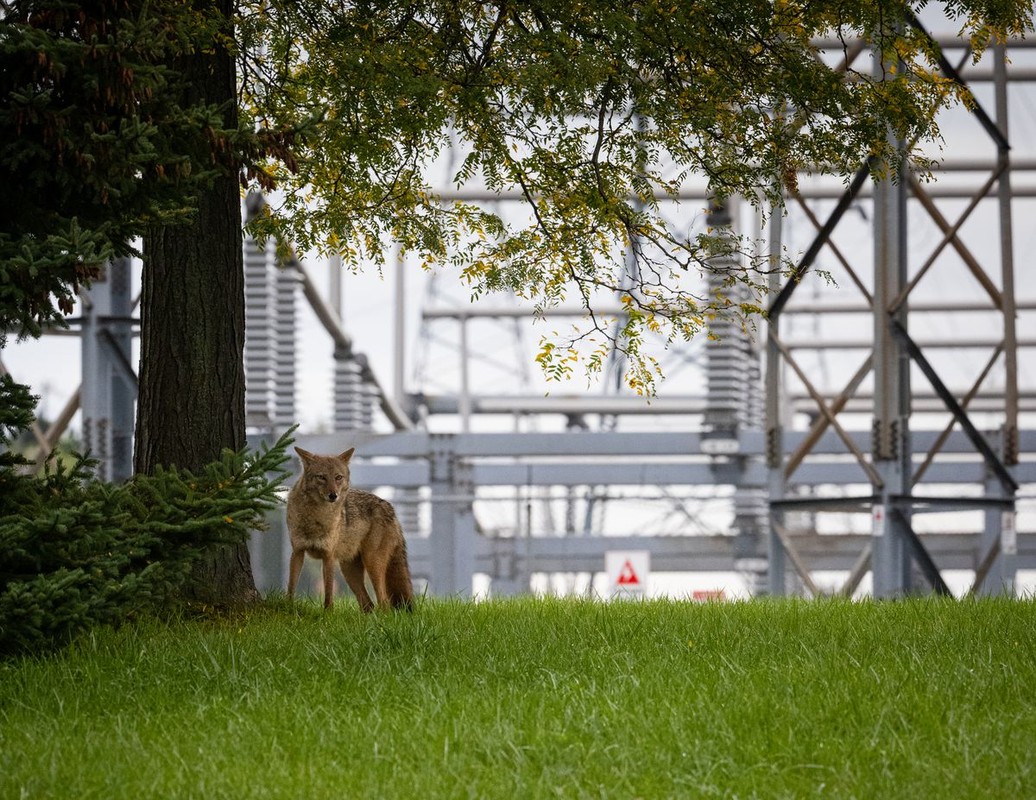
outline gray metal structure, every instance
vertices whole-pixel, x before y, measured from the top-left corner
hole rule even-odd
[[[728,485],[761,490],[769,486],[770,472],[764,461],[768,437],[761,431],[740,431],[736,437],[737,456],[710,455],[707,433],[473,433],[439,434],[409,431],[390,434],[351,434],[348,441],[363,457],[353,462],[352,479],[358,486],[404,488],[420,493],[420,503],[430,508],[430,530],[408,533],[410,556],[415,576],[427,582],[428,592],[437,595],[470,596],[476,572],[490,577],[492,592],[527,591],[534,573],[602,571],[607,550],[649,549],[655,569],[671,572],[736,572],[741,555],[736,534],[647,536],[632,532],[595,536],[557,536],[541,530],[519,530],[494,535],[480,529],[476,519],[490,505],[511,502],[507,494],[492,494],[492,490],[520,487],[529,501],[557,486],[603,486],[615,489]],[[851,571],[871,539],[871,533],[823,534],[802,529],[781,535],[781,543],[803,568],[805,585],[810,585],[809,570]],[[980,566],[984,530],[924,535],[925,550],[942,569],[973,570]],[[820,490],[846,474],[847,444],[829,432],[812,444],[812,457],[797,473],[798,486]],[[955,461],[931,467],[932,477],[941,484],[958,487],[982,485],[987,471],[965,434],[952,433],[941,446]],[[1036,431],[1021,436],[1022,450],[1029,454],[1016,468],[1020,482],[1036,482]],[[1015,564],[1021,568],[1036,569],[1036,534],[1017,535]],[[341,434],[300,435],[299,445],[318,452],[331,452],[344,446]],[[283,584],[285,565],[269,564],[264,579],[272,588]],[[870,432],[855,432],[848,437],[856,449],[869,447]],[[800,431],[784,433],[789,448],[801,445],[810,433]],[[936,431],[916,435],[918,446],[930,448],[940,436]],[[843,506],[858,501],[838,499]],[[940,501],[954,508],[954,499]]]
[[[514,323],[529,311],[499,307],[427,308],[423,319],[461,321],[463,383],[455,393],[404,392],[398,363],[395,391],[387,392],[345,331],[337,286],[326,301],[298,258],[277,266],[272,254],[246,241],[247,309],[246,367],[248,421],[254,436],[277,432],[296,420],[296,300],[300,291],[329,337],[334,368],[333,433],[299,436],[299,445],[322,453],[357,446],[354,483],[388,490],[406,520],[414,571],[436,595],[469,595],[481,574],[499,595],[528,591],[536,574],[602,572],[607,549],[647,549],[658,572],[740,572],[754,593],[831,592],[817,575],[840,572],[838,591],[852,596],[870,572],[874,596],[891,598],[913,591],[947,592],[946,570],[967,570],[974,590],[1012,592],[1018,569],[1036,569],[1036,533],[1016,530],[1019,487],[1036,485],[1036,431],[1024,431],[1018,420],[1036,394],[1019,388],[1018,351],[1035,343],[1017,335],[1018,314],[1036,307],[1015,297],[1012,202],[1035,191],[1012,183],[1012,175],[1036,168],[1036,158],[1012,164],[1007,117],[1011,72],[1004,47],[995,47],[992,70],[975,67],[974,75],[993,86],[993,103],[980,102],[974,115],[991,152],[987,157],[946,163],[964,175],[985,174],[974,186],[871,183],[868,163],[845,190],[807,184],[767,221],[766,234],[773,262],[781,256],[793,225],[815,228],[790,280],[773,282],[767,322],[752,336],[734,324],[721,331],[720,341],[691,354],[702,390],[645,401],[617,393],[563,397],[480,393],[472,384],[470,325],[482,316]],[[83,386],[59,417],[56,435],[81,405],[84,437],[107,479],[129,475],[134,382],[129,346],[133,326],[128,263],[118,262],[84,299],[81,319]],[[947,338],[926,330],[925,315],[967,320],[978,311],[998,317],[997,336],[971,334],[965,321],[955,345],[988,350],[988,359],[970,385],[949,389],[936,356]],[[936,301],[915,291],[929,274],[937,276],[947,253],[960,261],[978,289],[977,297]],[[284,587],[285,543],[264,533],[256,544],[255,571],[263,588]],[[818,265],[839,271],[851,301],[802,300],[800,280]],[[523,420],[563,417],[568,431],[467,432],[485,413]],[[604,528],[596,510],[627,501],[664,507],[675,522],[659,534],[633,509]],[[854,324],[851,338],[803,337],[792,322],[803,317],[823,319],[868,317],[866,331]],[[965,236],[969,215],[995,205],[997,252],[976,252]],[[838,234],[847,214],[866,213],[873,231],[872,250],[855,253],[839,245]],[[816,372],[819,352],[835,352],[850,366],[849,377],[833,392]],[[933,251],[918,263],[910,235],[920,217],[939,232]],[[664,418],[681,427],[678,431],[621,430],[620,420]],[[566,504],[571,517],[578,503],[590,525],[557,527],[550,510]],[[703,501],[714,496],[726,503],[719,531],[703,523]],[[429,433],[439,417],[463,420],[461,433]],[[923,524],[928,515],[950,512],[961,518],[939,530]],[[44,452],[53,446],[55,431],[38,435]],[[968,76],[946,61],[946,74],[962,81]],[[596,432],[584,421],[592,415],[601,421]],[[491,195],[488,202],[507,203],[508,196]],[[963,45],[946,40],[946,53]]]
[[[780,360],[787,362],[815,400],[818,412],[810,436],[832,429],[839,433],[866,477],[864,493],[822,498],[793,488],[795,468],[811,455],[811,438],[793,451],[786,450],[778,407],[771,403],[767,423],[775,541],[780,535],[782,513],[789,509],[817,512],[849,509],[872,514],[873,534],[846,580],[846,592],[851,592],[869,563],[873,576],[874,596],[893,597],[912,591],[918,574],[938,593],[949,593],[938,563],[912,526],[916,514],[933,510],[983,510],[987,522],[976,561],[974,589],[1012,591],[1016,567],[1015,496],[1018,489],[1018,398],[1016,318],[1011,217],[1010,156],[1007,121],[1005,47],[993,49],[996,105],[995,121],[978,102],[972,111],[996,154],[991,176],[974,192],[962,216],[950,225],[929,193],[915,179],[877,183],[873,203],[874,258],[871,288],[856,276],[859,267],[834,250],[873,312],[873,344],[868,357],[832,403],[820,396],[781,339],[780,319],[791,295],[823,247],[831,245],[833,231],[872,171],[884,165],[865,163],[809,246],[792,276],[770,305],[768,338],[775,367],[768,371],[767,396],[779,396]],[[1002,336],[987,367],[962,404],[947,388],[936,369],[910,333],[909,306],[913,291],[930,270],[938,267],[941,252],[952,245],[1001,317]],[[953,419],[946,433],[959,426],[987,471],[979,492],[967,497],[923,494],[921,480],[946,439],[939,437],[927,451],[919,449],[910,429],[913,367],[926,379]],[[998,203],[1000,286],[969,249],[959,233],[969,214],[983,201]],[[971,421],[965,405],[997,361],[1003,377],[1002,423],[996,447]],[[854,446],[836,416],[869,372],[874,376],[871,446]],[[935,250],[912,275],[907,248],[908,219],[919,210],[927,214],[943,234]],[[779,593],[785,585],[783,570],[788,556],[804,580],[809,577],[788,540],[771,542],[770,590]],[[944,58],[941,66],[946,76],[963,84],[961,72]],[[898,165],[899,174],[908,174],[909,166]]]
[[[133,474],[134,407],[137,389],[136,375],[131,357],[134,320],[132,316],[131,264],[129,259],[119,259],[108,264],[101,279],[95,282],[89,294],[84,296],[80,321],[82,372],[91,379],[84,381],[79,395],[84,450],[98,461],[98,473],[104,480],[121,481]]]

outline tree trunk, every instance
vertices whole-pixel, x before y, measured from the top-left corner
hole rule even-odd
[[[151,229],[145,237],[141,311],[141,355],[134,467],[137,472],[150,473],[159,465],[197,470],[220,457],[223,448],[240,449],[245,445],[244,372],[244,284],[242,250],[242,224],[237,172],[232,164],[223,166],[221,176],[200,198],[196,215],[189,224]],[[241,604],[258,598],[246,545],[214,548],[197,568],[186,599],[220,606]],[[236,122],[236,89],[234,57],[221,47],[210,53],[201,47],[178,66],[188,79],[183,100],[184,108],[194,104],[225,104],[225,127],[232,128]],[[232,4],[226,0],[204,6],[209,13],[216,7],[230,26]],[[187,152],[198,152],[199,142],[186,142]]]

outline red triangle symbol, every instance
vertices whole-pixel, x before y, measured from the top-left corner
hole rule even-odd
[[[617,579],[617,585],[624,586],[636,586],[640,585],[640,580],[635,571],[630,560],[627,559]]]

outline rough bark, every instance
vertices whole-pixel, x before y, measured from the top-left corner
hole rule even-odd
[[[134,470],[150,474],[158,465],[198,469],[219,457],[223,448],[240,449],[245,445],[244,374],[244,299],[240,197],[237,170],[225,163],[211,188],[200,196],[196,214],[189,224],[151,229],[145,237],[141,313],[141,353]],[[247,547],[215,547],[197,568],[187,599],[217,605],[237,605],[257,598]],[[219,47],[214,53],[200,50],[179,67],[189,78],[183,102],[225,104],[224,126],[232,128],[236,120],[234,59]],[[232,3],[221,0],[215,6],[229,22]],[[199,141],[185,143],[186,148],[197,153]]]

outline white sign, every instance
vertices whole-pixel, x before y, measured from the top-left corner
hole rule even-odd
[[[884,537],[886,530],[886,507],[882,504],[875,504],[872,508],[872,533],[873,537],[877,538]]]
[[[643,598],[646,594],[650,568],[650,551],[605,551],[605,567],[608,578],[609,596],[613,598],[620,597]]]

